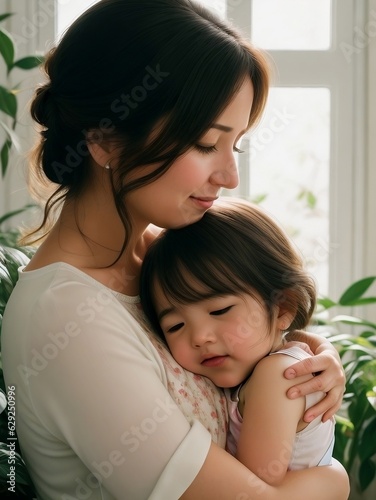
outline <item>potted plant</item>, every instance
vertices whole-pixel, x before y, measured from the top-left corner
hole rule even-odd
[[[337,349],[341,358],[346,374],[346,388],[341,409],[337,416],[334,456],[345,466],[350,478],[352,500],[375,498],[376,470],[376,323],[358,317],[343,314],[337,315],[330,319],[322,317],[332,308],[340,309],[352,307],[364,306],[376,303],[376,297],[370,297],[364,296],[375,281],[376,277],[368,277],[355,282],[343,293],[338,301],[324,298],[319,299],[316,319],[319,325],[324,325],[324,333]]]
[[[41,64],[44,58],[36,54],[17,59],[15,45],[11,35],[4,29],[0,27],[0,55],[6,68],[6,80],[0,82],[0,126],[2,130],[0,141],[0,155],[1,177],[5,177],[9,165],[10,151],[18,148],[18,139],[16,131],[18,111],[18,94],[20,90],[20,85],[13,86],[9,85],[9,78],[16,69],[31,70]],[[7,401],[8,392],[5,386],[0,353],[0,495],[1,499],[12,498],[29,500],[36,497],[32,483],[21,455],[17,439],[9,441],[9,425],[13,422],[9,414],[9,401]],[[4,227],[12,217],[28,209],[31,205],[26,206],[8,213],[0,217],[0,343],[1,341],[1,329],[3,313],[6,303],[18,277],[18,267],[27,263],[33,251],[31,248],[17,248],[19,235],[18,229],[11,229],[5,230]],[[2,13],[0,17],[0,23],[14,14],[10,13]]]

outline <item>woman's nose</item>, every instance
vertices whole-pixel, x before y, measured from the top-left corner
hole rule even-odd
[[[237,186],[239,182],[239,178],[238,169],[236,164],[235,159],[228,164],[224,168],[219,168],[212,173],[210,180],[212,184],[229,189],[233,189]]]

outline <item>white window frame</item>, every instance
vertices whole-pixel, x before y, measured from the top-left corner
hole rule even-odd
[[[330,88],[332,97],[330,200],[330,239],[333,250],[330,254],[330,294],[334,299],[352,282],[365,276],[376,275],[376,91],[376,16],[376,0],[333,0],[333,42],[331,51],[304,51],[300,53],[288,51],[269,51],[278,68],[278,86],[326,86]],[[18,0],[16,8],[13,0],[5,0],[5,11],[18,13],[3,24],[9,31],[20,36],[18,58],[38,50],[44,53],[55,41],[57,0]],[[26,159],[13,154],[6,178],[0,181],[0,214],[16,209],[30,201],[25,182]],[[35,132],[27,110],[33,87],[41,79],[40,70],[34,70],[32,78],[32,72],[25,72],[14,76],[14,80],[22,80],[26,76],[28,89],[20,97],[20,106],[26,110],[22,113],[21,149],[24,156],[35,140]],[[230,18],[250,36],[252,0],[227,0],[227,10]],[[355,48],[351,63],[347,62],[343,52],[346,46]],[[358,33],[368,27],[371,34],[362,46]],[[248,169],[241,162],[242,188],[249,185],[246,178]],[[21,218],[12,220],[11,224],[22,222]],[[246,155],[242,155],[240,161],[247,161]],[[372,308],[367,308],[368,315]],[[373,320],[376,315],[373,310]]]
[[[371,89],[376,87],[376,67],[370,61],[376,61],[376,0],[332,0],[332,42],[330,50],[322,51],[304,50],[300,51],[278,50],[267,50],[278,69],[276,85],[280,87],[328,87],[331,93],[330,145],[330,209],[329,222],[330,240],[328,245],[329,257],[329,296],[336,298],[356,279],[376,274],[376,223],[372,220],[376,215],[376,150],[375,145],[376,115],[375,96]],[[247,1],[227,0],[228,14],[247,36],[252,37],[250,22],[252,11],[252,0]],[[241,181],[240,195],[249,196],[249,158],[244,155],[239,158]],[[375,34],[362,41],[358,34],[365,29]]]

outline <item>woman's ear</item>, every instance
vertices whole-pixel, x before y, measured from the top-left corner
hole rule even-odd
[[[109,163],[112,157],[113,148],[110,142],[103,139],[103,134],[99,133],[95,130],[90,130],[86,135],[86,141],[89,152],[94,161],[101,167],[106,167]]]

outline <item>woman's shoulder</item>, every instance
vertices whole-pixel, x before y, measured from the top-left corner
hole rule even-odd
[[[102,322],[122,325],[123,329],[128,324],[137,325],[137,330],[141,328],[137,316],[139,296],[126,296],[107,287],[83,271],[63,262],[58,262],[30,271],[23,268],[19,268],[19,279],[7,305],[8,315],[12,309],[18,311],[21,303],[23,311],[35,320],[38,315],[38,323],[45,322],[56,323],[60,317],[66,318],[77,317],[85,323],[94,323],[94,327]]]

